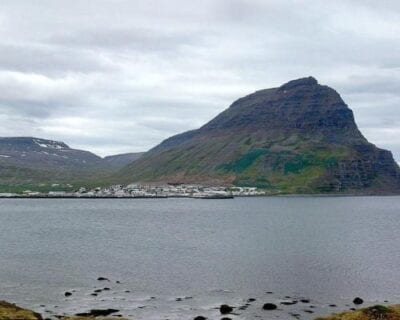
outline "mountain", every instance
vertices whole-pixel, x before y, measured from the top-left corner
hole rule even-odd
[[[124,167],[140,158],[144,153],[142,152],[139,152],[135,153],[130,153],[114,155],[105,157],[103,160],[106,162],[113,168],[119,169]]]
[[[8,185],[29,184],[54,183],[69,182],[87,179],[99,173],[100,170],[105,168],[103,163],[103,159],[92,153],[86,151],[71,149],[69,146],[62,142],[29,137],[12,137],[8,138],[0,138],[0,185],[4,186]]]
[[[120,180],[128,183],[133,181],[152,182],[193,183],[219,184],[245,186],[255,186],[267,189],[272,193],[323,193],[327,192],[340,193],[400,193],[400,170],[389,151],[380,149],[368,142],[358,129],[352,112],[334,89],[320,84],[311,77],[291,81],[277,88],[261,90],[237,100],[226,110],[199,129],[182,133],[167,139],[121,171],[118,176]]]

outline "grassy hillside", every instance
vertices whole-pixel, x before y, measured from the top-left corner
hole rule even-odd
[[[346,312],[325,317],[321,317],[315,320],[400,320],[400,305],[390,306],[385,306],[377,305],[372,307],[362,309],[354,311]]]

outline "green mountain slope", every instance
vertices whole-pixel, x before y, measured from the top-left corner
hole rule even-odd
[[[147,182],[192,183],[221,184],[245,186],[255,186],[267,189],[274,193],[310,193],[333,192],[370,193],[400,193],[400,171],[390,152],[376,147],[365,139],[356,126],[352,112],[344,102],[336,91],[326,86],[319,85],[314,78],[310,77],[291,81],[277,88],[258,91],[236,101],[226,110],[201,128],[174,136],[166,140],[123,169],[116,180],[127,183],[134,181]]]

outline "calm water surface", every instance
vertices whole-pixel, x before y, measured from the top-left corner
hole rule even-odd
[[[329,303],[335,303],[343,307],[357,295],[370,302],[387,300],[400,303],[400,197],[273,197],[268,198],[237,198],[233,200],[157,199],[141,200],[0,200],[0,299],[12,301],[42,311],[39,304],[44,304],[47,310],[73,312],[96,306],[115,306],[136,317],[159,318],[163,315],[179,319],[182,315],[202,312],[209,315],[218,303],[229,302],[238,306],[249,297],[257,297],[260,302],[278,302],[286,296],[311,298],[315,305],[322,308]],[[107,286],[112,289],[95,297],[90,295],[94,289]],[[99,283],[96,279],[100,276],[108,277],[111,282]],[[76,290],[70,298],[63,297],[66,290]],[[175,302],[176,297],[194,297],[181,302]],[[248,312],[243,318],[251,318],[255,313]]]

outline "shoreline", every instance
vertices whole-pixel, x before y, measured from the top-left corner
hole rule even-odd
[[[91,308],[87,311],[77,312],[73,314],[59,313],[54,313],[50,315],[41,313],[0,299],[0,320],[34,320],[53,319],[76,320],[96,319],[109,320],[119,319],[122,320],[136,319],[136,315],[125,315],[121,313],[117,306],[110,308]],[[353,301],[354,307],[346,310],[339,310],[333,313],[313,316],[311,307],[309,310],[309,319],[316,320],[378,320],[376,319],[395,320],[400,319],[400,304],[385,305],[379,304],[374,304],[361,307],[362,301],[359,304],[356,299]],[[249,308],[253,307],[257,299],[253,298],[249,298],[243,306],[237,306],[226,304],[222,304],[214,308],[214,317],[223,317],[223,319],[231,319],[240,316]],[[277,315],[277,311],[282,310],[285,306],[289,307],[297,303],[298,301],[285,301],[278,304],[269,302],[261,304],[257,306],[257,317],[270,316],[281,319],[281,315]],[[211,315],[204,313],[196,316],[194,314],[186,319],[201,320],[211,319]],[[287,315],[294,319],[300,320],[305,318],[300,313],[288,311]],[[192,299],[192,297],[185,297],[183,298],[177,298],[176,301],[183,301],[186,299]],[[309,299],[304,299],[299,301],[303,303],[310,303]],[[178,319],[182,319],[181,315]]]
[[[94,200],[109,199],[128,200],[141,199],[187,199],[210,200],[230,200],[236,198],[286,198],[284,197],[291,198],[335,198],[358,197],[400,197],[400,194],[275,194],[273,195],[236,195],[231,197],[209,198],[205,197],[181,196],[138,196],[132,197],[110,196],[48,196],[44,195],[38,196],[26,196],[22,195],[10,196],[0,196],[0,199],[86,199],[84,200],[90,199]]]
[[[20,298],[0,295],[0,320],[77,320],[102,319],[151,320],[160,319],[179,320],[183,319],[202,320],[222,319],[229,320],[249,319],[308,320],[400,320],[400,305],[397,297],[376,299],[372,297],[343,296],[318,296],[306,295],[289,291],[263,291],[253,292],[235,291],[224,289],[211,289],[202,293],[194,291],[169,293],[145,292],[136,289],[124,281],[98,275],[87,287],[65,288],[58,288],[57,292],[53,293],[52,298],[39,297],[34,293],[29,293]],[[348,318],[348,313],[358,315],[364,313],[389,312],[393,306],[396,313],[398,306],[399,318]],[[23,317],[3,317],[4,309],[13,311],[20,315],[20,311],[31,316]],[[345,314],[346,318],[340,318],[341,314]],[[19,306],[5,302],[11,301]]]

